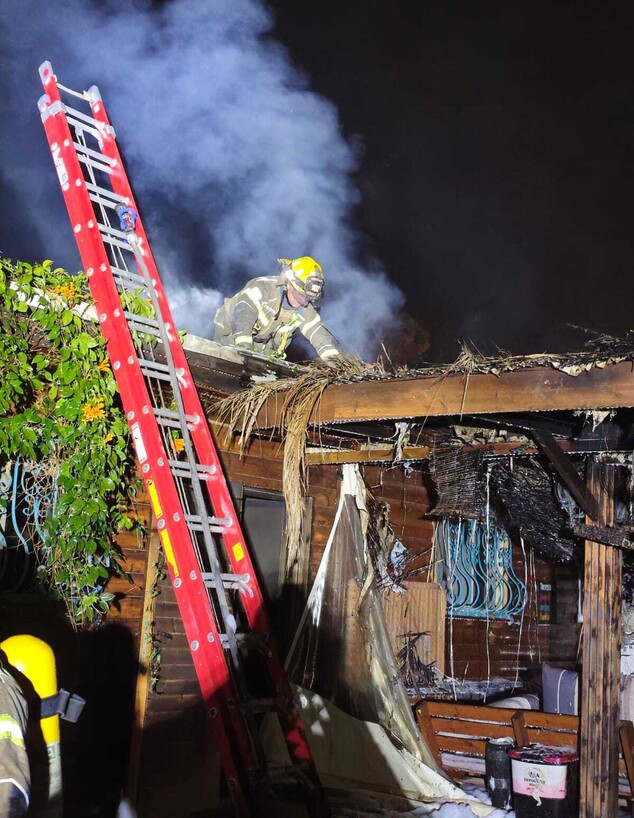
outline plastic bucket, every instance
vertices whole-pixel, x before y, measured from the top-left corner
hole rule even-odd
[[[513,800],[516,818],[578,818],[578,777],[579,755],[571,749],[535,745],[507,750],[511,761]]]

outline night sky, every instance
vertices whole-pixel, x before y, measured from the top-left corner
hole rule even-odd
[[[632,215],[634,127],[633,14],[615,3],[469,3],[362,0],[271,0],[276,22],[264,38],[282,42],[305,77],[306,86],[334,104],[345,137],[357,158],[353,178],[362,196],[345,217],[357,235],[356,254],[372,268],[379,264],[405,296],[405,310],[432,335],[426,359],[450,361],[456,357],[459,339],[470,340],[484,354],[501,348],[516,354],[577,349],[596,333],[622,334],[631,328]],[[71,268],[76,258],[66,250],[72,243],[37,114],[37,65],[48,56],[57,68],[67,52],[55,36],[45,43],[18,1],[8,0],[0,15],[0,102],[3,106],[0,182],[0,249],[8,257],[54,257]],[[202,269],[214,251],[214,241],[203,237],[196,218],[187,212],[188,197],[163,190],[142,200],[170,225],[179,224],[178,246],[189,242],[193,268]],[[101,78],[118,60],[115,42],[112,54],[90,53],[90,34],[77,32],[89,44],[67,64],[61,80],[75,87],[109,84]],[[100,11],[102,28],[109,23],[108,8],[139,10],[148,0],[127,3],[106,0],[83,5]],[[347,316],[373,313],[357,283],[346,296]],[[134,145],[129,146],[132,186],[143,191],[142,167],[135,171]],[[33,224],[49,218],[51,230],[33,231]],[[23,185],[11,163],[24,161]],[[219,276],[221,290],[238,288]],[[311,208],[310,194],[301,200],[301,208]],[[123,108],[122,126],[124,157],[126,126]],[[14,55],[7,70],[7,45]]]
[[[634,327],[632,316],[634,93],[632,13],[617,3],[467,3],[369,0],[346,3],[326,0],[316,3],[276,0],[279,34],[312,79],[312,86],[337,103],[347,137],[356,140],[363,159],[358,182],[364,199],[357,218],[368,240],[406,296],[408,310],[432,333],[431,355],[448,361],[456,352],[456,338],[472,339],[483,352],[492,352],[496,344],[517,354],[578,348],[592,335],[568,327],[570,323],[595,332],[618,334]]]

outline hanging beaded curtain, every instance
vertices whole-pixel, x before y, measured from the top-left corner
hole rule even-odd
[[[436,546],[438,550],[440,579],[447,592],[447,612],[449,616],[510,619],[525,608],[527,596],[525,584],[515,575],[512,563],[512,549],[508,534],[498,526],[469,520],[452,520],[444,519],[438,522],[436,530]]]

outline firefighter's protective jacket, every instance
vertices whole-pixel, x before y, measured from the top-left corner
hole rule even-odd
[[[323,324],[318,312],[312,304],[294,309],[286,300],[285,293],[287,283],[283,277],[259,277],[249,281],[243,289],[231,298],[227,298],[217,312],[214,321],[214,340],[225,345],[247,346],[264,354],[283,355],[295,332],[300,331],[313,347],[320,359],[327,359],[340,353],[335,339]]]
[[[13,677],[0,667],[0,815],[7,818],[18,818],[26,813],[29,804],[30,786],[30,769],[25,744],[28,711],[25,699],[19,686]]]

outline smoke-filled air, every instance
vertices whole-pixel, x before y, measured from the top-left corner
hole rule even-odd
[[[156,5],[144,0],[99,3],[82,0],[3,0],[1,72],[12,102],[3,114],[0,159],[4,185],[12,187],[16,220],[31,233],[28,248],[12,245],[12,236],[2,236],[0,250],[9,257],[52,257],[57,263],[77,269],[78,260],[37,111],[39,62],[50,59],[61,83],[79,90],[98,84],[113,124],[178,324],[198,335],[209,336],[216,306],[249,278],[278,272],[277,258],[311,255],[322,264],[327,278],[322,317],[346,350],[372,357],[383,330],[402,301],[401,293],[385,278],[378,261],[359,263],[360,240],[351,226],[351,214],[359,195],[353,180],[357,158],[342,134],[335,106],[310,90],[309,80],[292,63],[286,50],[273,38],[273,15],[257,0],[175,0]]]

